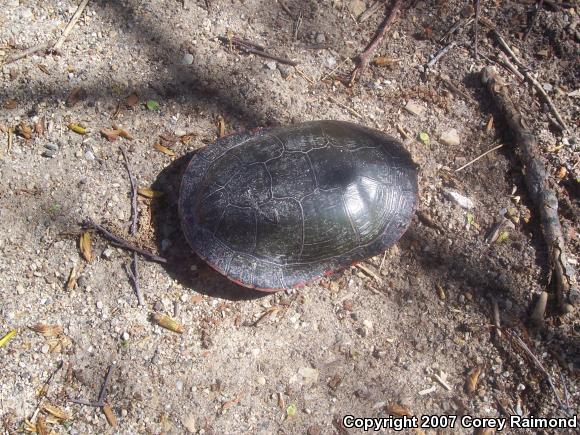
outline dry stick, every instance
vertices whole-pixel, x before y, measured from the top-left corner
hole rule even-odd
[[[566,124],[563,120],[559,112],[550,98],[544,90],[540,83],[530,74],[528,70],[519,59],[507,43],[495,29],[491,29],[494,35],[502,47],[510,54],[514,61],[523,71],[524,76],[528,79],[537,90],[543,97],[563,130],[565,132],[568,128]]]
[[[427,70],[435,65],[440,59],[442,57],[457,44],[454,42],[450,42],[450,43],[440,50],[427,64],[425,68]]]
[[[349,83],[350,87],[358,77],[362,76],[369,63],[369,58],[376,50],[384,38],[386,34],[397,18],[402,4],[402,0],[396,0],[390,12],[383,21],[378,32],[368,46],[358,58],[358,64],[352,72]]]
[[[5,65],[13,62],[41,51],[45,51],[52,47],[55,41],[54,40],[50,40],[34,46],[19,52],[8,56],[0,65]]]
[[[218,39],[222,42],[227,44],[231,44],[237,46],[245,46],[250,48],[254,48],[261,51],[265,50],[265,47],[261,45],[245,39],[239,38],[235,36],[229,37],[218,36]]]
[[[482,69],[481,77],[482,83],[486,85],[496,104],[500,109],[514,135],[521,154],[521,158],[525,171],[526,183],[532,200],[540,212],[544,236],[549,249],[550,273],[554,272],[556,277],[556,294],[560,307],[565,313],[573,310],[566,299],[567,297],[573,304],[579,295],[573,269],[567,259],[565,243],[558,215],[558,200],[555,193],[548,184],[548,175],[535,136],[528,130],[519,113],[507,92],[506,86],[502,84],[491,67]]]
[[[493,319],[494,325],[498,339],[502,337],[501,328],[501,324],[499,306],[497,301],[495,297],[491,296],[491,300],[493,312]]]
[[[380,1],[377,1],[362,13],[358,18],[358,22],[361,23],[365,21],[377,12],[380,8],[384,6],[386,2],[382,0],[378,0]]]
[[[543,0],[539,0],[536,4],[536,8],[533,15],[529,25],[524,34],[524,40],[526,39],[533,28],[534,26],[540,11],[543,7]]]
[[[492,152],[504,146],[505,145],[501,144],[494,147],[472,160],[467,163],[459,168],[454,171],[458,172],[464,169],[482,158]]]
[[[501,65],[504,66],[518,78],[521,82],[525,82],[525,77],[521,74],[517,68],[512,64],[507,56],[504,52],[500,52],[500,55],[498,60]]]
[[[225,43],[230,44],[247,53],[255,54],[262,57],[271,59],[283,64],[294,66],[296,66],[300,63],[289,59],[273,55],[268,53],[264,51],[264,47],[258,45],[245,40],[240,39],[235,37],[230,38],[224,37],[218,37],[219,40]]]
[[[443,43],[448,37],[461,28],[467,26],[473,22],[474,18],[469,17],[471,18],[463,19],[461,18],[455,23],[453,25],[439,41],[441,43]]]
[[[104,237],[113,243],[117,246],[123,249],[135,252],[153,261],[161,263],[167,263],[167,259],[163,257],[157,255],[133,245],[127,241],[120,237],[115,235],[109,231],[104,227],[87,218],[83,223],[83,227],[87,228],[91,228],[97,231]]]
[[[35,415],[40,407],[40,405],[45,397],[46,397],[47,392],[51,382],[54,377],[63,366],[64,365],[64,361],[60,361],[56,369],[50,374],[48,378],[43,385],[40,391],[40,396],[37,402],[35,409],[32,414],[33,417],[31,417],[30,421],[33,421]]]
[[[89,0],[83,0],[79,5],[73,16],[67,25],[62,34],[52,48],[52,51],[58,52],[69,34],[76,23],[80,17],[87,4]]]
[[[477,61],[478,57],[478,42],[479,26],[480,4],[480,0],[476,0],[475,5],[475,13],[474,34],[474,52],[475,58]]]
[[[355,116],[362,120],[364,120],[364,117],[359,113],[355,110],[337,100],[330,96],[328,97],[331,102],[333,102],[349,112],[350,113]]]
[[[131,197],[132,219],[130,232],[131,236],[135,236],[137,229],[137,216],[138,212],[137,203],[137,191],[135,179],[131,171],[126,153],[123,147],[119,147],[123,156],[131,187]],[[136,253],[133,252],[131,264],[131,273],[127,272],[132,283],[140,306],[144,306],[144,299],[140,287],[138,277],[138,267],[137,263],[138,259]]]
[[[553,392],[555,396],[557,401],[562,408],[562,409],[566,409],[565,405],[561,400],[555,388],[552,377],[545,368],[541,362],[536,356],[529,348],[521,338],[515,331],[507,330],[508,335],[530,358],[545,377]]]
[[[95,407],[100,408],[104,406],[105,404],[106,393],[107,389],[112,373],[115,364],[111,364],[109,367],[106,375],[100,390],[97,401],[90,401],[86,399],[78,398],[74,398],[68,397],[69,401],[77,404]]]

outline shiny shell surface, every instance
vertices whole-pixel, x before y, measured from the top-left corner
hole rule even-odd
[[[179,199],[179,210],[182,229],[189,244],[198,255],[217,271],[241,285],[266,291],[273,291],[295,287],[379,253],[396,243],[408,226],[413,216],[417,200],[417,170],[409,154],[398,141],[376,130],[344,121],[314,121],[285,127],[279,127],[225,137],[194,155],[183,175]]]

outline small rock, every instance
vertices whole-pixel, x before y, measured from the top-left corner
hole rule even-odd
[[[542,86],[546,92],[552,92],[553,90],[553,86],[549,83],[546,83],[542,84]]]
[[[48,344],[44,344],[41,349],[41,352],[44,354],[48,353],[50,349],[50,348]]]
[[[42,154],[42,156],[48,158],[52,158],[56,155],[57,151],[56,150],[46,149]]]
[[[114,252],[112,248],[108,247],[102,253],[102,257],[106,259],[110,259],[112,256]]]
[[[190,65],[193,63],[194,57],[191,53],[185,53],[181,61],[182,65]]]
[[[447,197],[461,207],[468,210],[473,209],[475,206],[474,201],[469,198],[455,191],[449,189],[445,189],[445,193]]]
[[[160,312],[161,311],[164,309],[163,303],[159,300],[157,301],[156,301],[153,307],[154,311]]]
[[[85,159],[91,161],[95,160],[95,157],[92,151],[91,150],[87,150],[84,155]]]
[[[351,0],[349,3],[348,8],[351,13],[354,17],[359,17],[366,9],[366,5],[364,1],[362,0]]]
[[[447,131],[446,131],[442,134],[440,138],[440,142],[448,146],[456,146],[460,144],[460,139],[458,131],[455,129],[451,129]]]
[[[364,320],[363,322],[363,326],[364,326],[369,329],[369,330],[373,328],[373,324],[372,321],[368,320]]]
[[[122,333],[121,337],[123,341],[128,341],[130,337],[129,333],[126,331]]]
[[[277,67],[283,79],[285,79],[289,77],[292,73],[292,70],[290,66],[282,64],[277,64]]]
[[[315,42],[318,44],[322,44],[326,42],[326,38],[324,33],[318,32],[315,37]]]
[[[96,304],[97,309],[99,309],[99,310],[103,308],[103,302],[101,301],[97,301]]]
[[[257,382],[260,385],[265,385],[266,383],[266,379],[263,377],[258,377]]]
[[[45,148],[49,150],[57,151],[59,148],[59,146],[57,144],[53,143],[47,143],[46,145],[45,143]]]
[[[183,425],[188,432],[189,433],[196,433],[197,429],[195,416],[191,414],[186,415],[188,416],[183,417],[181,421]]]
[[[176,383],[176,388],[178,391],[182,391],[183,389],[183,381],[179,380],[177,380]]]
[[[268,61],[270,62],[266,62],[265,65],[269,70],[275,70],[277,67],[277,63],[274,61]]]
[[[405,105],[405,110],[412,114],[417,116],[421,116],[424,112],[424,108],[420,105],[419,104],[412,101],[410,101]]]
[[[304,383],[311,384],[318,382],[319,370],[308,367],[303,367],[298,370],[298,374],[303,378]]]
[[[326,65],[330,68],[332,68],[336,66],[337,62],[335,57],[333,56],[331,56],[326,59]]]
[[[358,334],[363,338],[367,337],[368,333],[368,332],[367,328],[361,327],[360,327],[356,329],[357,334]]]

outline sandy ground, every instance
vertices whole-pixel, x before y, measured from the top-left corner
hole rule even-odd
[[[361,24],[356,19],[373,1],[285,1],[295,20],[277,2],[253,0],[154,1],[91,1],[57,55],[38,53],[1,67],[0,85],[0,225],[0,337],[14,329],[18,333],[0,348],[0,417],[4,432],[13,433],[44,416],[52,433],[351,433],[338,423],[345,414],[370,417],[395,415],[402,407],[411,414],[492,417],[514,414],[543,417],[566,415],[537,365],[508,336],[519,335],[553,378],[557,395],[576,413],[579,405],[580,322],[576,311],[560,317],[550,295],[545,329],[531,328],[528,314],[540,292],[549,287],[547,255],[537,212],[529,199],[520,165],[502,120],[479,81],[479,71],[498,57],[499,49],[484,27],[479,26],[479,61],[473,57],[474,29],[470,24],[449,38],[457,44],[425,75],[424,64],[444,45],[438,42],[458,18],[466,2],[414,1],[407,5],[376,55],[391,59],[388,66],[372,66],[351,89],[334,76],[348,73],[387,13],[383,7]],[[421,168],[419,214],[401,241],[383,255],[363,263],[372,274],[354,266],[299,290],[263,296],[232,285],[192,255],[183,241],[174,209],[180,170],[192,151],[211,144],[217,137],[220,116],[227,132],[320,119],[348,120],[378,128],[401,139]],[[521,39],[536,7],[533,2],[481,2],[481,15],[493,22],[552,98],[570,129],[560,133],[548,108],[531,88],[502,67],[497,67],[538,139],[560,202],[562,222],[573,262],[579,253],[578,229],[580,33],[578,7],[545,4],[526,40]],[[78,6],[72,1],[3,0],[0,18],[0,58],[45,41],[58,38]],[[125,269],[132,257],[93,233],[93,260],[87,263],[79,253],[80,223],[87,217],[169,259],[166,265],[139,260],[139,279],[146,305],[140,308]],[[120,148],[126,149],[138,187],[164,192],[163,198],[139,198],[138,235],[130,238],[130,187]],[[222,45],[217,37],[235,35],[265,46],[270,53],[300,61],[297,69]],[[105,401],[118,419],[112,428],[101,409],[72,403],[66,397],[96,400],[109,365],[114,365]],[[185,329],[181,335],[150,322],[152,313],[172,315]],[[512,220],[495,243],[486,243],[485,235],[506,211]],[[109,142],[98,132],[115,124],[135,137]],[[172,143],[173,157],[154,149],[160,135],[182,137]],[[472,199],[476,207],[466,211],[450,198],[450,190]],[[504,332],[500,338],[493,326],[492,300],[497,300]],[[459,172],[454,170],[500,143],[505,145]],[[481,372],[473,393],[465,386],[474,370]],[[66,287],[72,269],[79,273],[76,288]],[[36,324],[53,325],[44,335],[28,328]],[[57,419],[45,405],[58,407],[68,419]],[[458,424],[440,433],[474,432]],[[22,126],[8,149],[8,129]],[[78,123],[88,130],[83,136],[67,128]],[[53,372],[47,396],[38,395]],[[428,133],[429,143],[416,140],[420,133]],[[440,74],[457,88],[451,92]],[[151,99],[158,107],[146,108]]]

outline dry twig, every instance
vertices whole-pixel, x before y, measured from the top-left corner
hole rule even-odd
[[[6,57],[6,59],[0,65],[5,65],[16,61],[39,52],[47,50],[54,45],[55,40],[51,40],[41,43],[29,48],[13,54]]]
[[[134,252],[135,252],[153,261],[161,263],[167,263],[167,259],[163,257],[157,255],[133,245],[122,238],[113,234],[104,227],[87,218],[83,223],[83,227],[93,229],[97,231],[104,237],[120,248]]]
[[[74,26],[80,17],[86,6],[89,0],[82,0],[74,14],[69,22],[65,28],[62,34],[52,48],[52,51],[57,52],[59,51],[62,45],[71,31]]]
[[[97,400],[93,402],[86,399],[78,398],[71,398],[69,395],[68,400],[71,402],[82,405],[90,406],[98,408],[102,408],[105,404],[105,400],[108,386],[115,365],[113,362],[109,367],[104,380],[101,386]]]
[[[352,86],[356,80],[362,76],[367,67],[371,57],[378,47],[393,24],[397,18],[403,2],[402,0],[395,0],[392,8],[389,14],[386,16],[381,25],[378,32],[368,46],[358,58],[358,64],[352,72],[349,81],[349,85]]]
[[[255,54],[259,56],[277,61],[279,63],[286,64],[292,66],[296,66],[300,63],[290,59],[270,54],[266,52],[262,46],[253,43],[249,41],[244,40],[234,37],[221,37],[221,36],[217,38],[224,43],[232,47],[236,46],[235,47],[247,53]]]
[[[528,69],[523,64],[507,43],[498,32],[496,29],[492,29],[493,34],[499,43],[512,58],[518,67],[519,66],[523,71],[523,76],[531,82],[531,83],[542,96],[550,108],[558,123],[565,132],[568,128],[554,104],[541,85],[530,73]]]
[[[427,70],[434,66],[439,60],[442,57],[457,44],[455,42],[451,42],[448,44],[436,53],[433,57],[427,64],[425,68],[425,70]]]
[[[508,94],[505,85],[500,82],[492,67],[482,69],[481,77],[482,83],[486,85],[496,104],[503,114],[509,127],[513,133],[521,155],[521,159],[525,170],[526,182],[531,198],[540,212],[544,236],[549,249],[549,255],[551,270],[556,276],[556,293],[560,307],[565,313],[572,309],[568,302],[575,302],[579,295],[573,269],[567,258],[567,251],[558,214],[558,200],[554,191],[549,185],[548,176],[543,159],[540,153],[536,138],[528,129],[515,105]]]
[[[492,152],[504,146],[505,145],[501,144],[494,147],[475,158],[462,166],[456,169],[455,172],[458,172],[464,169],[482,158]]]

